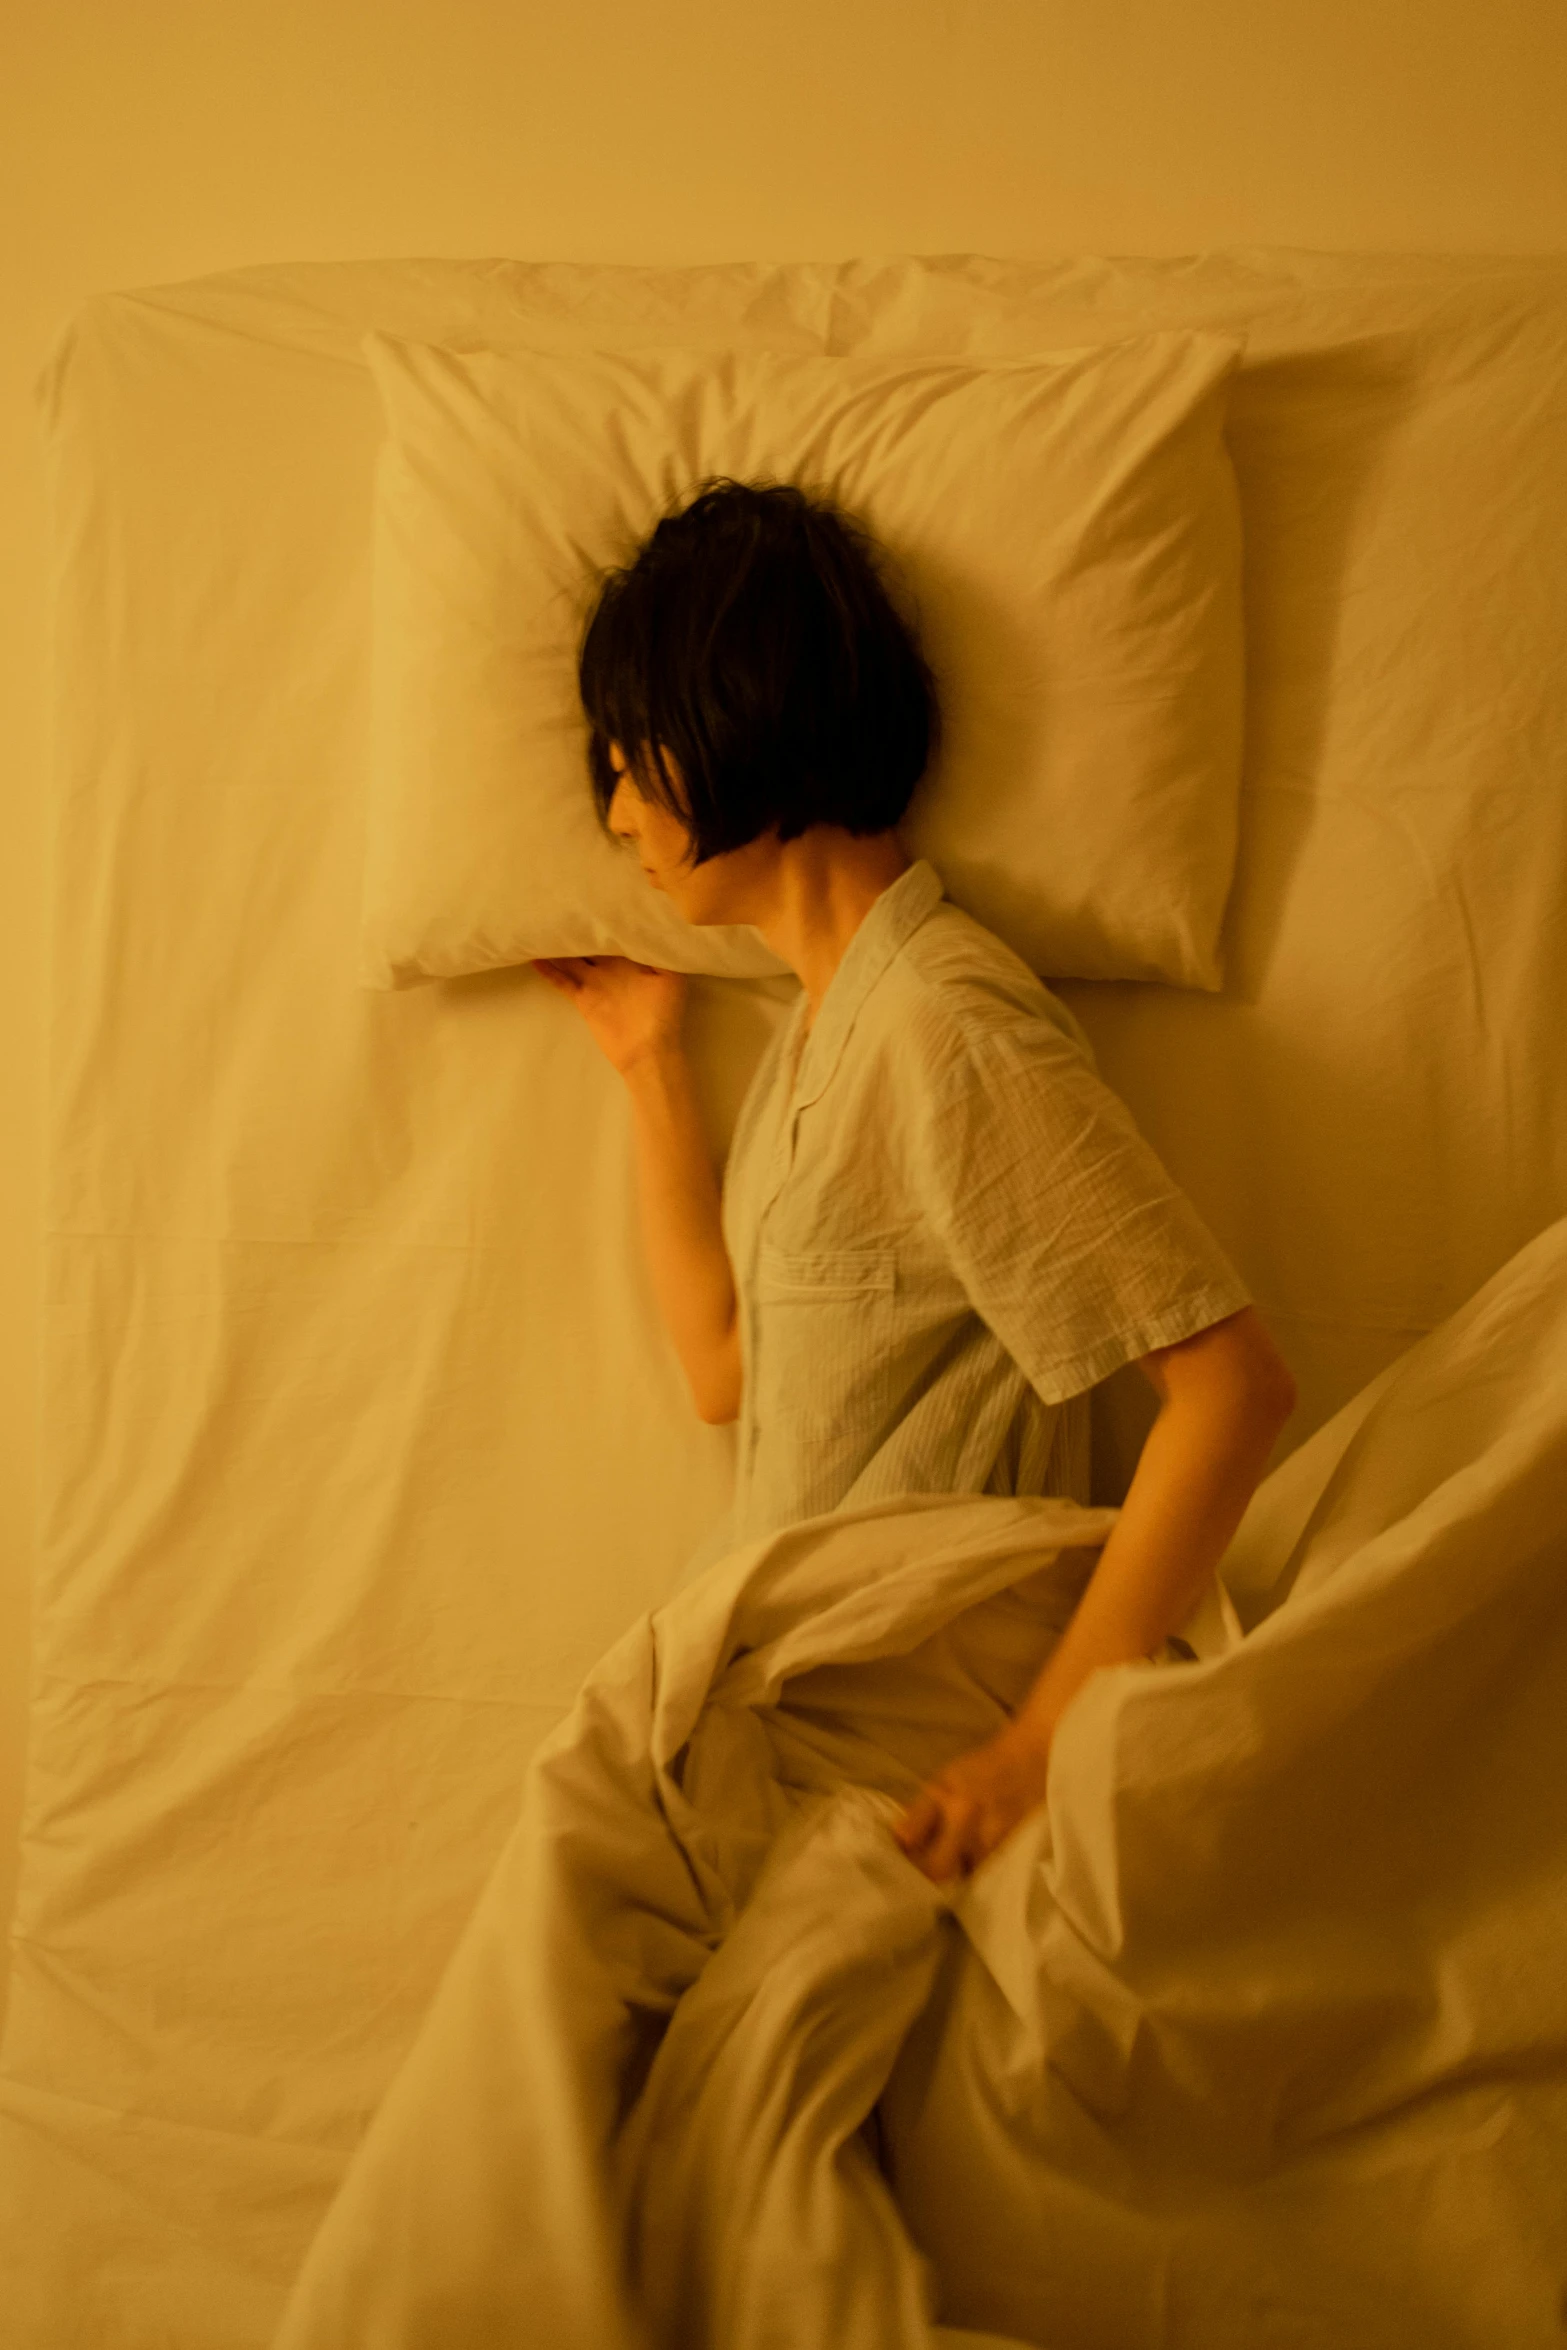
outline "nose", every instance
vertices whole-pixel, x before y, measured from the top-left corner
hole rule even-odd
[[[634,843],[638,837],[638,829],[633,815],[634,797],[628,790],[623,771],[616,784],[607,812],[607,821],[610,830],[623,840]]]

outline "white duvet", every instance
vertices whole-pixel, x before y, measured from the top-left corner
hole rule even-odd
[[[1225,1565],[1240,1620],[1194,1627],[1201,1654],[1098,1673],[1067,1713],[1053,1750],[1049,1800],[966,1886],[935,1888],[900,1853],[888,1822],[923,1774],[994,1727],[1062,1627],[1114,1515],[1045,1499],[915,1497],[805,1524],[726,1559],[615,1645],[531,1767],[523,1810],[408,2057],[350,2166],[297,2282],[274,2350],[579,2350],[924,2350],[943,2321],[1066,2350],[1236,2350],[1331,2342],[1348,2350],[1523,2350],[1559,2344],[1567,2240],[1567,1219],[1346,1407],[1260,1489]]]

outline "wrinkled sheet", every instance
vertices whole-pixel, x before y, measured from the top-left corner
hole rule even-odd
[[[1196,1661],[1135,1663],[1093,1675],[1057,1733],[1047,1802],[965,1886],[933,1887],[893,1843],[888,1824],[920,1776],[998,1726],[1067,1622],[1107,1518],[1058,1501],[929,1498],[814,1520],[723,1561],[614,1647],[532,1766],[522,1813],[416,2039],[309,2253],[274,2350],[457,2350],[534,2339],[568,2350],[928,2350],[942,2316],[1073,2350],[1245,2350],[1288,2341],[1414,2350],[1558,2343],[1567,2242],[1567,1224],[1562,1220],[1260,1488],[1229,1560],[1254,1628],[1195,1639]],[[860,2128],[881,2099],[882,2164]]]
[[[1300,1382],[1305,1439],[1560,1213],[1567,1198],[1567,633],[1567,262],[1252,248],[1162,259],[918,257],[656,268],[443,259],[273,265],[93,296],[67,326],[39,386],[49,468],[54,770],[39,1552],[23,1840],[0,2082],[0,2331],[19,2350],[260,2350],[331,2195],[410,2045],[516,1819],[522,1774],[600,1656],[667,1595],[728,1500],[733,1432],[698,1424],[645,1275],[624,1092],[572,1012],[529,972],[379,994],[357,986],[373,477],[379,418],[361,333],[557,348],[697,342],[809,352],[1050,349],[1188,323],[1246,330],[1232,430],[1246,537],[1248,736],[1226,992],[1064,987],[1112,1082],[1251,1285]],[[793,987],[710,983],[693,991],[692,1052],[716,1149]],[[1094,1397],[1105,1499],[1118,1488],[1116,1379]]]

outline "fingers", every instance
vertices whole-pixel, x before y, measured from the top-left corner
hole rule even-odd
[[[612,975],[619,970],[651,971],[655,967],[640,965],[625,957],[609,955],[578,955],[532,958],[533,966],[547,976],[554,973],[575,984],[582,984],[589,974],[603,970]]]
[[[970,1798],[937,1785],[922,1791],[894,1825],[894,1835],[906,1854],[930,1880],[939,1883],[960,1875],[967,1877],[985,1856],[988,1847],[978,1809]]]
[[[939,1883],[970,1874],[981,1854],[975,1847],[979,1844],[976,1826],[966,1807],[958,1804],[944,1819],[938,1833],[925,1849],[919,1864],[932,1881]]]
[[[893,1826],[894,1837],[912,1858],[921,1852],[939,1827],[941,1819],[941,1805],[932,1792],[926,1790],[916,1797]]]
[[[585,983],[585,973],[595,967],[599,958],[589,957],[531,958],[533,967],[555,987],[576,994]]]
[[[639,962],[632,958],[612,955],[530,957],[532,967],[546,978],[570,985],[581,985],[586,973],[604,968],[612,970],[618,967],[648,976],[663,978],[687,977],[661,967]]]

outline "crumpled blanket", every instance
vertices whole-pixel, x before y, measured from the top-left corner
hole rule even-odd
[[[999,1726],[1063,1629],[1116,1513],[1032,1498],[912,1496],[807,1522],[722,1560],[610,1650],[531,1767],[520,1816],[404,2064],[351,2162],[293,2289],[273,2350],[905,2350],[999,2338],[1064,2350],[1558,2350],[1567,2257],[1567,1218],[1366,1389],[1259,1488],[1210,1599],[1161,1657],[1094,1674],[1057,1730],[1047,1801],[966,1884],[933,1887],[894,1845],[889,1821],[928,1773]]]

